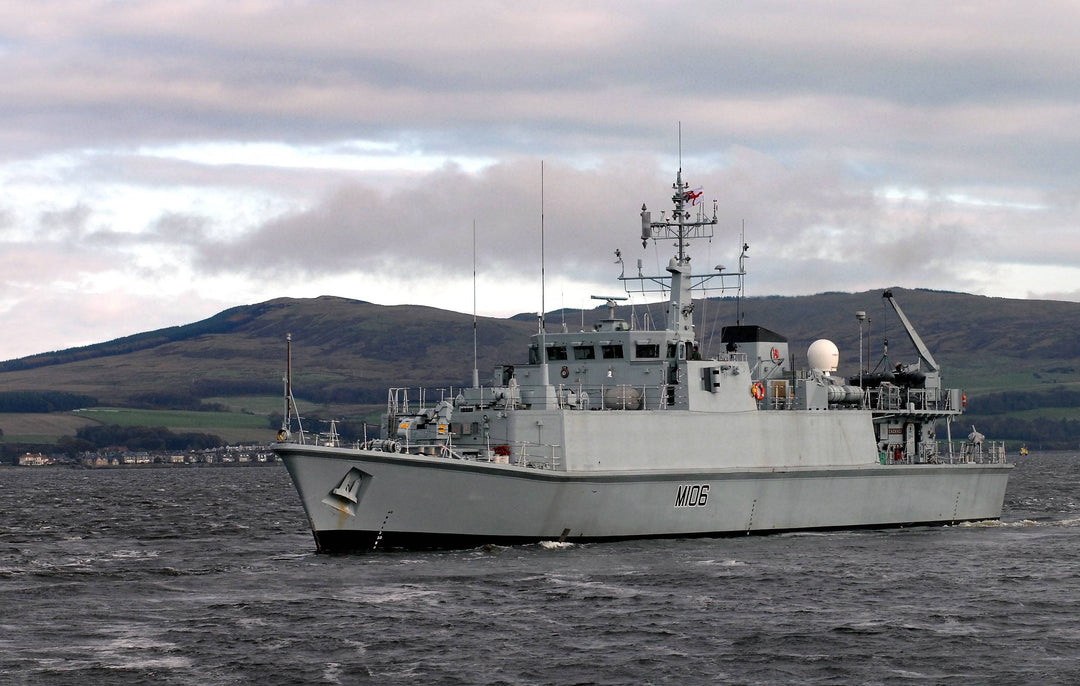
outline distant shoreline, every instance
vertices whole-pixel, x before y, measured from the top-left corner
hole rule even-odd
[[[276,460],[274,461],[267,461],[195,463],[155,463],[122,465],[103,465],[99,466],[71,463],[65,463],[45,465],[18,465],[6,464],[0,465],[0,471],[7,470],[13,470],[28,471],[54,469],[101,470],[121,470],[167,468],[237,468],[274,466],[284,466],[283,462]]]

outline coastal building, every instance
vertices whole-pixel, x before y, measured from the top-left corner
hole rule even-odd
[[[18,458],[18,466],[42,466],[50,464],[53,464],[54,460],[40,453],[28,453]]]

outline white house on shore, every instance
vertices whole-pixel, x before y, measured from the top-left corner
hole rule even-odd
[[[18,458],[18,466],[42,466],[55,463],[53,459],[40,453],[28,453]]]

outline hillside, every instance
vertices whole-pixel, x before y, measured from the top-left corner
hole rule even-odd
[[[93,396],[102,404],[120,405],[141,404],[169,406],[193,399],[245,395],[280,395],[285,367],[285,334],[292,333],[295,394],[323,403],[364,404],[384,402],[387,385],[455,385],[471,375],[472,316],[419,306],[386,307],[355,300],[326,296],[313,299],[280,299],[231,309],[201,322],[132,336],[68,351],[61,351],[0,363],[0,391],[35,390],[61,390]],[[490,368],[510,341],[525,340],[533,326],[509,320],[481,319],[483,338],[479,345],[479,359]]]
[[[285,334],[293,334],[294,395],[320,407],[326,415],[361,417],[384,405],[388,386],[440,388],[466,383],[471,378],[473,327],[472,315],[418,306],[384,306],[327,295],[312,299],[281,299],[233,308],[197,323],[148,332],[82,348],[53,352],[0,363],[0,393],[58,391],[90,396],[100,405],[181,409],[236,398],[266,414],[280,406],[271,399],[280,396],[285,365]],[[1080,381],[1080,342],[1075,335],[1080,304],[1052,301],[1013,300],[925,290],[893,289],[895,296],[942,367],[948,384],[963,387],[970,397],[997,398],[1000,392],[1066,391]],[[916,361],[916,355],[891,308],[877,292],[825,293],[810,296],[744,298],[738,305],[745,323],[759,324],[788,336],[798,366],[804,363],[806,346],[817,338],[831,338],[841,349],[841,373],[857,374],[859,356],[857,310],[864,310],[871,319],[865,327],[873,367],[883,356],[883,338],[887,338],[889,363]],[[478,325],[478,365],[484,382],[495,364],[524,362],[528,337],[537,329],[534,315],[521,315],[509,319],[481,318]],[[734,298],[696,302],[695,317],[704,355],[719,351],[720,328],[735,321],[737,304]],[[548,316],[548,329],[587,327],[607,313],[605,306],[594,310],[557,312]],[[644,326],[647,321],[663,325],[663,304],[619,307],[618,315]],[[1025,410],[1054,402],[1042,399],[1026,403]]]
[[[294,386],[297,395],[329,403],[382,403],[387,386],[436,386],[461,384],[471,377],[473,316],[422,306],[385,306],[325,295],[315,299],[281,299],[233,308],[201,322],[134,335],[95,345],[0,362],[0,391],[59,390],[90,395],[107,404],[132,404],[169,396],[203,398],[236,395],[280,394],[285,362],[285,334],[292,333]],[[925,290],[892,289],[896,297],[953,384],[962,384],[974,394],[1080,381],[1080,339],[1075,334],[1080,304],[1054,301],[1013,300]],[[788,336],[798,362],[805,359],[805,349],[816,338],[830,338],[841,348],[841,373],[856,373],[859,356],[857,310],[864,310],[870,319],[864,329],[873,363],[882,358],[882,337],[886,337],[890,361],[913,361],[917,357],[890,307],[874,292],[826,293],[809,296],[744,298],[740,304],[743,322],[759,324]],[[478,365],[485,379],[495,364],[522,362],[529,336],[537,330],[534,314],[506,319],[478,319]],[[736,320],[735,299],[697,301],[695,317],[704,355],[719,351],[719,328]],[[548,329],[588,327],[608,311],[603,307],[581,313],[577,310],[548,314]],[[663,324],[663,304],[618,307],[618,316],[643,324]]]

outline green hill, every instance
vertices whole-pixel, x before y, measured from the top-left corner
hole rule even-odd
[[[292,333],[295,394],[323,404],[344,405],[383,403],[388,385],[454,385],[471,376],[472,316],[417,306],[386,307],[344,298],[322,297],[313,299],[282,299],[231,309],[201,322],[122,338],[100,344],[28,357],[0,363],[0,391],[59,390],[95,397],[100,404],[121,405],[179,406],[206,398],[281,394],[285,365],[285,334]],[[512,340],[524,340],[532,330],[529,325],[504,319],[481,319],[480,359],[490,367]]]
[[[179,410],[208,409],[266,415],[278,410],[285,364],[285,335],[293,335],[293,393],[314,414],[359,419],[381,409],[389,386],[439,388],[461,385],[471,380],[473,316],[421,306],[382,306],[356,300],[327,296],[311,299],[280,299],[230,309],[200,322],[130,336],[90,346],[41,354],[0,363],[0,413],[15,394],[64,394],[93,399],[98,405]],[[978,419],[1024,411],[1028,423],[1038,420],[1039,409],[1058,408],[1058,423],[1080,418],[1072,392],[1080,381],[1080,343],[1075,334],[1080,304],[1054,301],[1013,300],[947,292],[893,288],[895,296],[942,367],[947,385],[965,388]],[[862,333],[870,342],[870,365],[885,364],[883,338],[888,340],[888,364],[918,359],[894,313],[884,305],[880,291],[857,293],[828,293],[796,297],[761,297],[699,301],[694,314],[704,355],[719,351],[720,327],[734,322],[740,310],[743,322],[761,325],[788,336],[798,367],[809,344],[818,337],[833,340],[841,350],[841,373],[857,374],[860,330],[854,312],[862,309],[870,318]],[[520,315],[509,319],[481,318],[478,323],[478,365],[484,382],[495,364],[525,362],[528,338],[536,329],[535,315]],[[548,315],[548,329],[588,327],[608,311],[604,307],[586,311],[562,311]],[[618,315],[642,326],[662,327],[664,304],[618,307]]]

